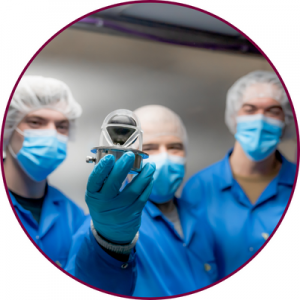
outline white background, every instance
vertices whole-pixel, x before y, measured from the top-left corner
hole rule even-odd
[[[54,34],[64,26],[81,16],[99,8],[116,3],[112,1],[80,1],[76,0],[28,1],[14,0],[0,3],[1,38],[0,57],[0,93],[1,99],[0,104],[1,120],[12,89],[21,72],[34,53]],[[300,43],[299,39],[300,23],[298,15],[299,9],[296,1],[238,1],[228,0],[192,1],[180,1],[198,7],[215,14],[230,22],[252,38],[264,51],[276,67],[286,84],[298,114],[300,110],[299,96]],[[0,187],[1,197],[0,205],[1,255],[0,275],[1,282],[0,299],[83,299],[111,299],[115,297],[87,288],[60,272],[47,261],[30,242],[15,219],[4,190],[3,183]],[[300,223],[299,213],[300,209],[299,198],[299,187],[294,194],[294,198],[285,219],[274,237],[263,251],[246,267],[234,276],[220,284],[199,294],[189,295],[188,299],[225,299],[299,299],[300,294],[299,279],[300,260],[299,256],[300,250],[299,233]]]

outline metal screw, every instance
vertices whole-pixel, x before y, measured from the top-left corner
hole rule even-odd
[[[94,162],[95,163],[96,162],[96,158],[89,156],[87,156],[86,159],[86,163],[93,163]]]

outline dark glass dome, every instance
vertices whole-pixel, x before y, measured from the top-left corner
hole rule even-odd
[[[136,130],[132,128],[121,127],[117,126],[111,126],[107,125],[107,131],[109,134],[113,143],[116,145],[123,145],[128,139]],[[108,124],[120,124],[125,125],[136,126],[136,123],[134,119],[128,116],[118,115],[113,117],[109,120]]]
[[[126,125],[137,126],[137,125],[134,119],[128,116],[120,115],[116,115],[118,116],[113,116],[108,122],[108,124],[121,124]]]

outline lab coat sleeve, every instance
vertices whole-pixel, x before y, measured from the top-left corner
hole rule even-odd
[[[65,270],[81,281],[96,288],[113,293],[118,294],[131,296],[135,288],[137,275],[135,255],[136,257],[135,251],[132,252],[127,262],[122,262],[115,259],[105,252],[96,241],[90,228],[90,218],[88,218],[74,236],[72,246],[70,252],[68,263]]]
[[[87,216],[86,219],[77,231],[73,236],[72,239],[72,243],[69,252],[68,259],[67,263],[65,267],[65,270],[72,275],[75,276],[75,265],[77,254],[84,239],[84,238],[88,231],[90,226],[90,220],[91,220],[90,216]]]

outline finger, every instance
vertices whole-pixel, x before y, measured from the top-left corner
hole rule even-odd
[[[128,199],[127,205],[128,204],[133,202],[140,197],[151,182],[153,178],[153,175],[155,171],[156,167],[154,163],[147,163],[143,168],[140,174],[139,174],[135,177],[134,178],[131,183],[128,184],[124,189],[122,193],[124,197],[124,199]]]
[[[114,198],[118,195],[123,182],[130,171],[133,165],[135,158],[135,157],[134,153],[130,152],[125,152],[121,157],[115,164],[112,170],[103,186],[101,190],[101,193],[108,199]]]
[[[139,197],[137,201],[136,206],[140,208],[140,210],[142,210],[147,202],[147,200],[148,200],[152,190],[153,186],[153,184],[154,180],[152,179],[151,181],[143,192],[141,196]]]
[[[105,180],[111,171],[114,165],[115,160],[113,155],[107,155],[101,159],[94,168],[88,179],[87,188],[88,191],[92,193],[98,192],[101,188]]]

